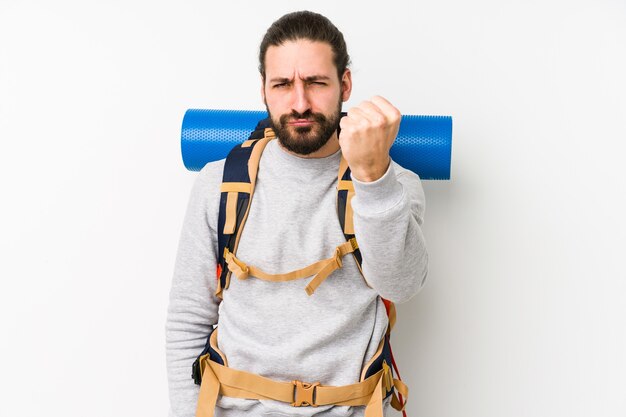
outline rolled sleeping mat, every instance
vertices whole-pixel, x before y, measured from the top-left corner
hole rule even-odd
[[[181,148],[184,165],[188,170],[199,171],[206,163],[226,158],[232,148],[246,140],[259,121],[268,117],[264,111],[189,109],[184,116],[181,135]],[[418,174],[422,180],[450,180],[452,129],[452,118],[448,116],[403,115],[398,135],[390,151],[391,158],[400,165]]]

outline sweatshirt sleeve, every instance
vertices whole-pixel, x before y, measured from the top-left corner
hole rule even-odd
[[[352,178],[355,194],[352,201],[354,229],[363,258],[362,268],[366,281],[382,297],[396,303],[405,302],[418,293],[424,284],[428,269],[428,254],[426,250],[424,237],[421,229],[425,208],[424,193],[419,176],[392,161],[383,177],[373,182],[365,183]]]
[[[172,281],[165,329],[166,333],[166,358],[170,405],[169,417],[191,417],[195,416],[199,387],[195,385],[191,377],[192,364],[203,349],[211,326],[217,323],[219,300],[214,294],[216,289],[217,239],[216,227],[220,193],[219,188],[223,163],[207,164],[199,174],[192,189],[181,233]]]

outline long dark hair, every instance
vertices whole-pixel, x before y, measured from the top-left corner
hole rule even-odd
[[[298,11],[284,15],[273,23],[267,31],[260,45],[259,54],[259,70],[264,81],[265,79],[265,58],[267,50],[270,46],[279,46],[288,41],[294,41],[302,39],[323,42],[329,44],[333,52],[334,63],[337,69],[338,76],[340,80],[350,63],[350,59],[347,51],[347,47],[342,33],[337,28],[329,19],[320,14],[308,11]]]

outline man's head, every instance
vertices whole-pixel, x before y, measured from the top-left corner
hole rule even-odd
[[[262,96],[275,130],[281,143],[287,150],[302,155],[311,155],[326,145],[330,139],[337,141],[336,133],[339,123],[342,103],[350,97],[352,83],[346,44],[340,31],[324,16],[310,12],[304,11],[287,14],[272,24],[265,35],[260,47],[259,59],[262,84]]]

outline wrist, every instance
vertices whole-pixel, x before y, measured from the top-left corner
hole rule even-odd
[[[377,181],[379,179],[386,173],[389,167],[390,161],[389,156],[384,163],[374,164],[369,165],[365,167],[350,167],[351,173],[351,177],[356,180],[364,183]]]

